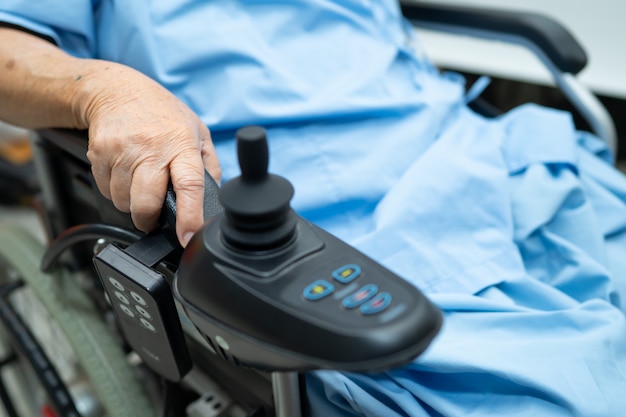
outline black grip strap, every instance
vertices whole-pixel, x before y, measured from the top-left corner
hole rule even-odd
[[[515,11],[495,10],[447,5],[439,5],[430,3],[401,1],[401,10],[406,18],[418,25],[422,22],[465,29],[480,31],[519,37],[530,42],[538,47],[553,63],[562,72],[576,74],[584,68],[587,62],[587,56],[583,48],[569,31],[558,22],[545,16],[535,13]]]
[[[171,242],[177,242],[176,233],[176,195],[174,191],[172,183],[170,182],[166,195],[159,222],[163,227],[164,232]],[[206,221],[220,214],[223,210],[219,200],[219,187],[215,181],[206,170],[205,172],[205,188],[203,204],[204,210],[204,220]]]

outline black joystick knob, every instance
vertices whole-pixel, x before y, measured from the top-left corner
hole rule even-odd
[[[269,154],[265,130],[257,126],[250,126],[238,130],[236,134],[238,158],[241,171],[241,175],[227,182],[220,191],[220,200],[224,209],[224,220],[221,224],[221,230],[226,242],[235,248],[247,250],[270,250],[281,246],[292,239],[295,233],[297,218],[290,206],[290,201],[293,195],[293,187],[287,180],[279,176],[268,173]]]

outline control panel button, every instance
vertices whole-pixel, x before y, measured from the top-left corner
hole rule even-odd
[[[151,315],[150,314],[147,310],[142,307],[138,305],[135,305],[135,309],[144,317],[148,319],[152,319]]]
[[[153,332],[156,332],[156,330],[154,326],[146,319],[142,317],[140,320],[141,323],[144,327]]]
[[[139,304],[146,307],[147,303],[140,295],[133,291],[131,291],[130,294],[133,299],[134,300]]]
[[[373,297],[378,291],[378,287],[374,284],[367,284],[352,294],[343,299],[342,304],[344,307],[350,309],[358,307]]]
[[[361,305],[360,310],[362,314],[368,315],[375,314],[380,312],[386,309],[391,303],[392,297],[388,292],[383,292],[378,294],[372,298],[368,301]]]
[[[121,302],[127,305],[131,303],[130,302],[127,297],[123,294],[117,291],[115,291],[114,294],[117,299]]]
[[[108,279],[111,284],[118,290],[122,292],[126,291],[125,290],[124,286],[116,279],[110,276],[109,275]]]
[[[321,299],[329,295],[334,291],[334,285],[324,280],[317,280],[311,284],[306,287],[303,292],[303,296],[307,299],[313,301]]]
[[[348,264],[339,268],[332,272],[332,275],[334,279],[344,284],[348,283],[359,277],[361,273],[361,267],[355,264]]]
[[[130,317],[133,318],[135,317],[135,314],[130,308],[123,304],[119,304],[119,308],[126,314]]]

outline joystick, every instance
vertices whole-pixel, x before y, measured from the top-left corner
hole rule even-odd
[[[224,184],[219,196],[225,212],[225,218],[220,228],[226,242],[236,248],[244,250],[267,250],[278,247],[293,238],[296,226],[296,216],[290,206],[290,201],[294,193],[292,185],[284,178],[268,173],[269,154],[265,130],[255,125],[239,129],[237,136],[237,151],[242,175]]]
[[[241,175],[227,182],[218,194],[224,210],[210,219],[192,239],[183,253],[173,284],[174,294],[193,323],[220,357],[236,364],[268,371],[301,371],[313,369],[335,369],[351,371],[375,371],[400,366],[414,359],[428,346],[439,330],[442,322],[441,312],[416,288],[362,253],[297,215],[289,204],[295,190],[286,179],[268,172],[269,155],[266,134],[262,127],[250,126],[237,131],[237,146]]]

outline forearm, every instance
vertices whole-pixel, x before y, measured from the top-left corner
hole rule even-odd
[[[96,67],[103,64],[99,61],[74,58],[52,44],[35,36],[12,29],[0,28],[0,119],[15,125],[30,128],[51,127],[88,128],[85,116],[85,108],[88,104],[91,95],[89,81]]]
[[[31,35],[10,29],[0,28],[0,118],[12,124],[30,128],[57,127],[89,129],[89,145],[87,156],[91,163],[95,181],[104,196],[111,199],[119,210],[130,213],[137,229],[149,231],[156,223],[170,179],[177,197],[177,235],[183,245],[203,223],[203,197],[205,168],[219,182],[220,170],[209,131],[197,115],[169,91],[150,78],[125,65],[101,60],[74,58],[48,42]]]

